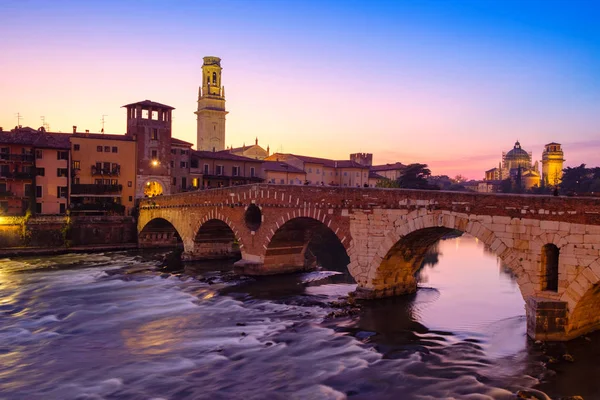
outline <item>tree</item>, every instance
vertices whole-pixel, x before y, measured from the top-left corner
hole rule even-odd
[[[438,186],[431,185],[428,183],[428,179],[431,175],[431,171],[426,164],[414,163],[406,166],[402,174],[398,179],[399,187],[403,188],[418,189],[439,190]]]

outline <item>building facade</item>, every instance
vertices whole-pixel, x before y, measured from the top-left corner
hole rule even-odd
[[[190,173],[192,181],[192,187],[200,189],[205,189],[261,182],[263,181],[261,174],[263,161],[235,155],[226,150],[221,152],[203,151],[193,151],[191,157],[191,168]]]
[[[170,163],[172,179],[171,193],[177,193],[189,190],[193,185],[190,177],[191,159],[192,148],[193,144],[185,141],[174,138],[171,138],[171,159]]]
[[[71,203],[70,208],[72,213],[85,215],[122,214],[130,215],[135,204],[136,178],[136,156],[137,150],[136,143],[132,136],[115,134],[77,133],[74,126],[74,133],[70,135],[71,147]]]
[[[243,145],[242,147],[230,148],[229,151],[233,154],[246,157],[255,159],[262,160],[266,159],[270,154],[270,149],[268,145],[266,149],[261,147],[258,143],[258,138],[255,139],[255,144],[250,146]]]
[[[541,185],[541,177],[539,171],[539,166],[537,161],[533,162],[532,157],[532,153],[527,151],[522,148],[520,142],[516,141],[513,149],[502,153],[502,161],[498,168],[495,168],[485,171],[485,181],[495,181],[507,179],[511,179],[516,186],[520,184],[522,189],[528,190]]]
[[[222,74],[221,59],[217,57],[209,56],[203,58],[202,75],[202,84],[199,89],[196,114],[197,118],[197,150],[204,151],[221,151],[225,149],[225,120],[227,113],[225,106],[225,92],[222,83]]]
[[[131,137],[137,144],[136,189],[136,198],[149,197],[162,194],[171,194],[172,181],[171,164],[172,111],[173,107],[148,100],[122,106],[127,109],[127,136]]]

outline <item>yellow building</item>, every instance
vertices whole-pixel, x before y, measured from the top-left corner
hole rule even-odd
[[[545,145],[545,148],[542,154],[542,177],[545,186],[556,186],[560,184],[562,178],[562,174],[564,159],[564,155],[560,144],[553,142]]]
[[[35,143],[35,156],[36,176],[35,180],[36,190],[36,214],[65,214],[68,205],[69,171],[69,150],[70,146],[68,134],[54,133],[38,133],[38,137]]]
[[[71,209],[73,213],[82,214],[123,214],[130,215],[135,203],[136,173],[136,141],[130,136],[113,134],[75,133],[71,137],[71,159],[72,175],[71,198]]]
[[[261,147],[258,143],[258,138],[255,139],[255,144],[250,146],[245,145],[241,147],[234,148],[230,148],[229,151],[233,154],[250,158],[261,160],[263,160],[269,156],[270,152],[269,145],[266,150]]]

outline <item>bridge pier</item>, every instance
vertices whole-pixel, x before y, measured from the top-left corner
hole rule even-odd
[[[567,330],[569,326],[569,314],[568,303],[563,301],[535,296],[531,296],[526,299],[527,331],[528,336],[535,340],[550,341],[564,341],[572,339],[574,336],[569,335]]]

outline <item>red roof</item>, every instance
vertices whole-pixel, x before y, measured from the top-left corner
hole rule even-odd
[[[184,141],[173,137],[171,139],[171,143],[176,145],[180,145],[184,146],[189,147],[193,146],[193,144],[189,142]]]
[[[59,133],[48,133],[27,127],[23,128],[19,128],[8,132],[4,131],[0,132],[0,143],[5,144],[12,144],[25,145],[40,148],[70,149],[69,134]]]
[[[283,154],[283,155],[295,157],[306,163],[322,164],[327,167],[336,168],[357,168],[368,169],[369,167],[360,164],[350,160],[334,160],[315,157],[305,156],[293,154]]]
[[[155,109],[158,108],[171,110],[176,109],[173,107],[149,100],[145,100],[139,102],[128,104],[121,107],[128,107],[141,105],[143,109],[144,108],[151,108]]]
[[[265,171],[285,172],[300,173],[305,174],[305,171],[304,171],[286,163],[278,161],[264,161],[262,166]]]
[[[389,164],[372,166],[370,170],[376,171],[380,171],[399,170],[403,169],[407,166],[399,162],[395,162],[397,163]]]
[[[133,137],[128,135],[122,134],[115,134],[93,133],[84,133],[78,132],[73,134],[66,134],[69,136],[85,139],[87,138],[92,139],[116,140],[123,141],[134,141]]]
[[[243,162],[249,162],[262,163],[263,161],[247,157],[235,155],[230,153],[229,150],[225,150],[216,152],[208,151],[201,151],[195,150],[191,154],[199,158],[211,159],[224,160],[238,161]]]

